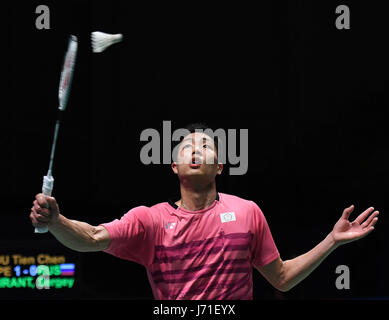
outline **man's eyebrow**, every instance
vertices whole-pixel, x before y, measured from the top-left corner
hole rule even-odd
[[[189,140],[191,141],[194,139],[192,138],[186,138],[182,140],[181,143]]]
[[[210,138],[206,137],[203,137],[202,139],[203,143],[204,141],[213,142]],[[186,138],[182,140],[181,143],[187,141],[192,141],[195,139],[193,138]]]

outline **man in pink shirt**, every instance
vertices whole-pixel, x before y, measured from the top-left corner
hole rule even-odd
[[[172,169],[180,181],[180,199],[157,204],[151,207],[140,206],[132,209],[120,219],[97,226],[92,226],[86,223],[68,219],[60,214],[56,199],[38,194],[31,210],[30,218],[34,227],[48,226],[49,230],[61,243],[70,248],[81,252],[94,251],[104,251],[120,258],[137,262],[146,268],[155,299],[253,299],[252,271],[254,267],[279,291],[288,291],[305,278],[338,246],[364,237],[372,231],[377,220],[378,211],[369,208],[360,214],[353,222],[348,221],[354,206],[347,207],[327,237],[309,252],[290,260],[282,261],[265,218],[260,208],[254,202],[230,195],[217,192],[215,178],[223,171],[223,164],[217,162],[217,146],[212,138],[204,133],[195,132],[195,129],[206,129],[193,127],[190,134],[181,141],[178,150],[177,161],[172,163]]]

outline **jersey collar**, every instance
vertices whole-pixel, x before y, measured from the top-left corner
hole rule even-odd
[[[174,209],[178,209],[179,207],[174,203],[177,202],[180,198],[178,197],[172,197],[174,198],[169,198],[168,201],[169,205],[171,205]],[[219,201],[219,194],[217,191],[215,200],[218,201]]]

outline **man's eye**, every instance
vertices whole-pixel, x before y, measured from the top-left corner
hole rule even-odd
[[[189,147],[191,147],[191,145],[189,144],[187,144],[183,146],[183,149],[185,149]]]
[[[213,148],[209,145],[205,144],[204,146],[203,144],[203,148],[208,148],[212,149]]]

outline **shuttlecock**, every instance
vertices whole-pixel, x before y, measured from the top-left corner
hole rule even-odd
[[[98,53],[102,52],[110,46],[121,41],[123,37],[122,34],[110,34],[97,31],[91,33],[91,37],[92,47],[93,52]]]

